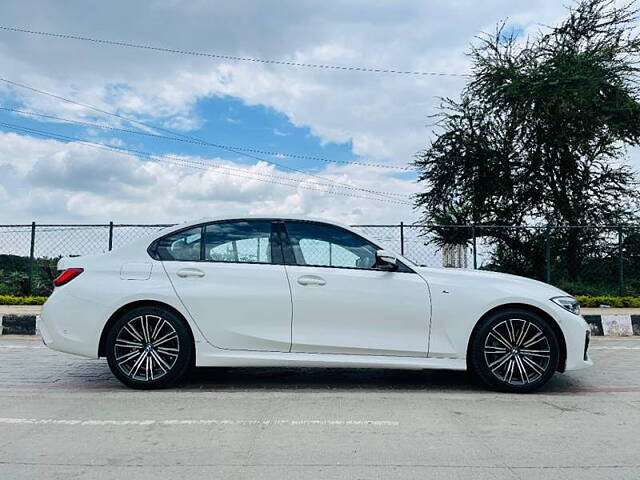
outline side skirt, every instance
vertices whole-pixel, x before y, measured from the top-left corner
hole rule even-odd
[[[212,350],[200,345],[196,357],[196,366],[254,367],[300,367],[339,368],[383,368],[416,370],[427,369],[466,370],[466,363],[465,359],[412,357],[361,355],[320,354],[268,352]]]

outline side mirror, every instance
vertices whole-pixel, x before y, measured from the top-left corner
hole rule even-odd
[[[386,250],[378,250],[376,253],[376,264],[377,268],[384,270],[388,270],[392,271],[397,269],[397,258],[395,254]]]

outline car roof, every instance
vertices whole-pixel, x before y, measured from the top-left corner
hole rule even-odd
[[[170,229],[183,228],[192,225],[198,225],[204,223],[216,222],[230,220],[228,221],[239,220],[287,220],[306,221],[330,224],[342,227],[352,231],[351,226],[342,223],[327,219],[312,217],[289,215],[267,215],[261,214],[257,215],[253,214],[251,215],[221,216],[219,217],[204,217],[188,221],[169,227]]]
[[[168,226],[153,233],[151,237],[157,239],[173,232],[189,228],[189,227],[207,223],[226,221],[243,220],[289,220],[315,222],[328,224],[338,226],[364,237],[375,244],[376,242],[362,233],[357,231],[348,225],[326,219],[310,217],[289,215],[238,215],[236,216],[203,217]]]

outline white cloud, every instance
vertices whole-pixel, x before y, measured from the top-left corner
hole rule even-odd
[[[134,156],[94,149],[84,145],[68,144],[9,133],[0,133],[0,174],[4,180],[0,195],[3,199],[3,222],[55,221],[103,222],[114,220],[120,222],[174,222],[205,216],[256,214],[260,213],[297,214],[320,217],[351,223],[364,222],[363,212],[375,211],[376,219],[388,222],[412,216],[411,206],[370,200],[372,193],[343,189],[335,189],[347,195],[342,196],[326,192],[327,188],[317,184],[323,180],[306,177],[300,182],[300,174],[287,174],[277,171],[274,166],[261,162],[255,165],[245,165],[217,158],[179,157],[195,166],[191,168],[171,159],[142,160]],[[374,169],[356,169],[352,166],[329,166],[318,173],[328,179],[371,190],[380,187],[383,176]],[[415,184],[387,177],[386,189],[408,195],[414,192]],[[392,197],[392,201],[406,201],[406,198]],[[206,168],[214,164],[221,168]]]

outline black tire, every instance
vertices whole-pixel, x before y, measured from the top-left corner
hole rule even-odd
[[[191,335],[183,319],[167,309],[149,306],[136,308],[126,312],[111,326],[106,338],[106,354],[109,366],[112,372],[121,382],[130,387],[140,389],[153,389],[169,387],[176,384],[185,377],[193,363],[194,346]]]
[[[549,380],[558,368],[560,353],[559,343],[556,334],[546,321],[538,315],[527,310],[511,309],[497,312],[484,320],[475,333],[471,341],[469,352],[469,370],[472,375],[487,387],[497,391],[515,393],[527,393],[537,390]]]

